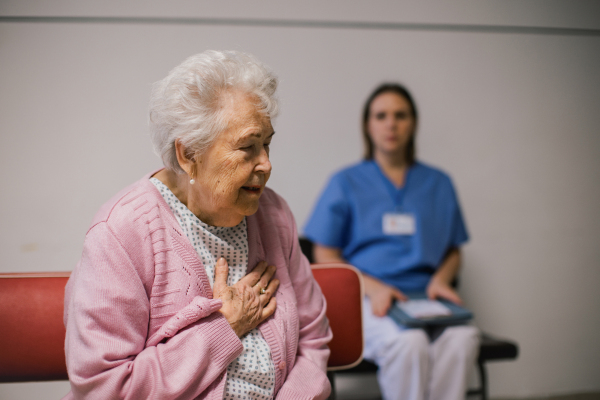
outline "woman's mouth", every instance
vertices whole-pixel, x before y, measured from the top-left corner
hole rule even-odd
[[[261,189],[261,186],[243,186],[242,189],[243,189],[247,192],[252,193],[260,193]]]

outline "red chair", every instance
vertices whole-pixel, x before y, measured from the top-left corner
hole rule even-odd
[[[362,360],[363,346],[364,346],[362,325],[362,305],[363,289],[361,276],[357,269],[350,265],[339,263],[312,264],[313,274],[320,287],[327,301],[327,309],[326,313],[333,333],[333,338],[329,345],[331,352],[328,364],[328,374],[332,387],[332,394],[330,399],[335,399],[335,385],[332,372],[351,368],[359,364]]]
[[[64,350],[65,329],[63,323],[64,289],[71,272],[60,272],[56,273],[0,273],[0,319],[2,323],[0,331],[0,382],[17,382],[63,380],[68,380]],[[332,384],[332,394],[331,399],[335,399],[333,372],[354,367],[361,362],[363,349],[361,301],[363,295],[362,278],[355,268],[345,264],[331,263],[312,265],[313,274],[320,286],[327,301],[327,314],[334,337],[330,343],[331,353],[328,364],[328,376]]]
[[[70,273],[0,273],[0,382],[16,382],[62,380],[68,379],[64,351],[65,329],[63,323],[64,289]]]

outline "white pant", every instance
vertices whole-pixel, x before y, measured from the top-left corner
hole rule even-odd
[[[425,330],[398,326],[390,317],[377,317],[373,315],[369,299],[365,298],[363,305],[363,317],[365,341],[364,357],[375,362],[379,366],[378,379],[383,398],[387,400],[464,400],[467,389],[468,379],[473,368],[478,354],[479,332],[476,327],[464,325],[447,327],[428,334]]]

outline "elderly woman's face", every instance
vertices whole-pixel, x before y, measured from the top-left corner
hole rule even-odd
[[[250,95],[237,92],[226,95],[223,101],[225,117],[228,122],[228,128],[218,136],[214,143],[196,160],[197,179],[190,194],[197,199],[190,199],[199,206],[200,219],[211,225],[220,226],[234,226],[240,223],[244,217],[254,214],[257,210],[260,197],[270,176],[271,166],[269,159],[269,147],[274,131],[269,117],[260,112],[256,106],[257,99]]]

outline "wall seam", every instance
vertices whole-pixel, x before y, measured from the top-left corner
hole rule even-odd
[[[600,36],[600,29],[566,28],[499,25],[420,23],[405,23],[383,22],[315,20],[267,19],[223,18],[194,18],[172,17],[81,17],[61,16],[0,16],[0,23],[57,23],[66,24],[70,23],[85,24],[162,25],[207,25],[261,27],[348,29],[379,30],[414,31],[469,32],[511,34],[523,34],[573,36]]]

